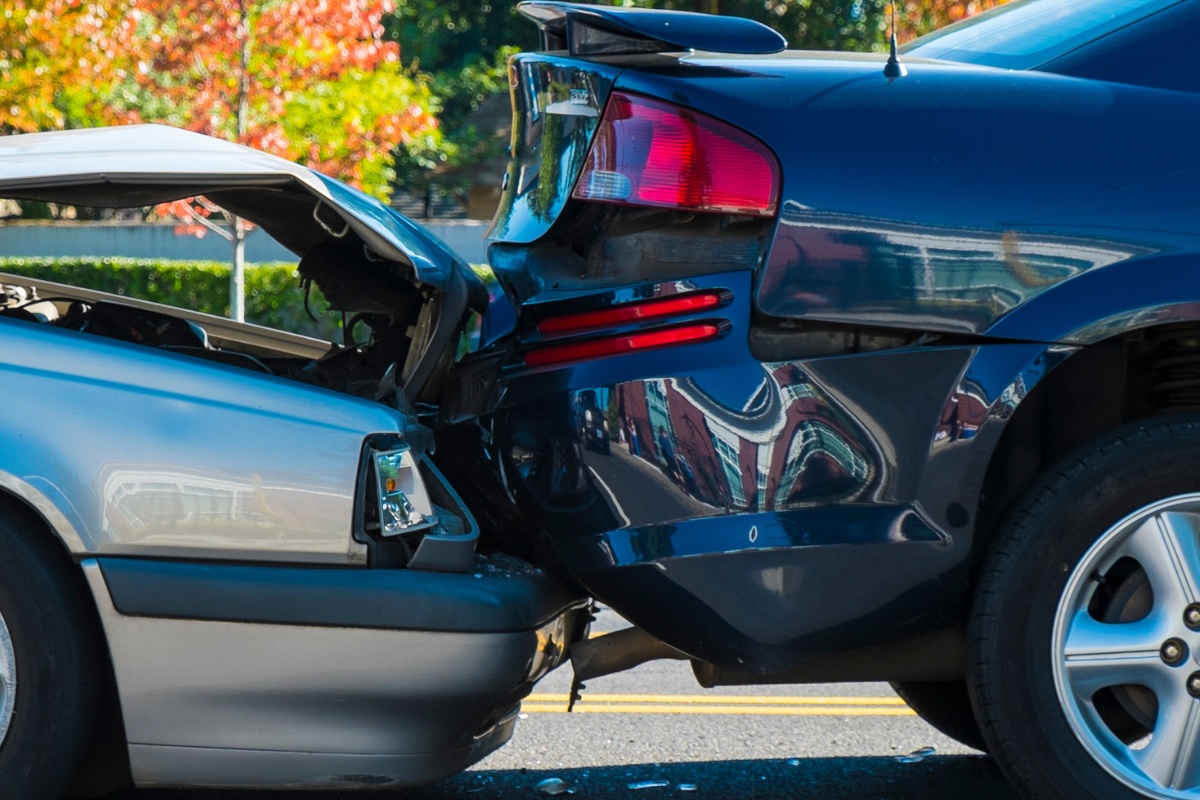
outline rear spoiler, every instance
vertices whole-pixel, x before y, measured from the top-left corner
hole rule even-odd
[[[541,49],[547,51],[565,50],[573,56],[616,55],[698,50],[734,54],[767,54],[780,52],[787,47],[786,39],[774,30],[753,20],[689,12],[593,5],[535,0],[517,4],[518,11],[538,24],[541,37]]]

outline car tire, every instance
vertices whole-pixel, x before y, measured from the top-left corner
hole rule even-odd
[[[987,747],[975,717],[966,682],[962,681],[925,682],[891,682],[892,688],[919,717],[941,733],[968,747],[987,752]]]
[[[48,538],[30,517],[0,504],[0,660],[0,795],[6,800],[44,800],[60,797],[71,781],[92,731],[101,667],[81,581],[62,548]]]
[[[1013,511],[994,542],[978,583],[969,630],[967,679],[983,734],[997,763],[1026,797],[1071,799],[1200,797],[1200,419],[1190,416],[1162,417],[1119,429],[1061,461],[1042,475]]]
[[[85,756],[65,794],[66,800],[96,800],[131,785],[132,779],[125,732],[115,682],[110,679],[97,706],[95,731],[90,743],[85,749]]]

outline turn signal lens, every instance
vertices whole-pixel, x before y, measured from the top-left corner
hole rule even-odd
[[[683,295],[674,295],[650,300],[627,304],[590,312],[545,318],[537,323],[538,331],[543,334],[558,334],[612,326],[695,312],[715,308],[722,303],[722,295],[715,292],[703,292]]]
[[[573,194],[573,198],[694,211],[769,216],[775,213],[780,171],[776,157],[763,143],[746,133],[707,115],[647,97],[615,92],[610,95],[606,109]]]
[[[402,445],[395,449],[373,453],[375,476],[377,482],[379,533],[385,537],[430,527],[436,522],[431,502],[415,461],[408,446]]]
[[[528,352],[525,356],[525,365],[533,367],[567,363],[687,343],[694,343],[716,339],[721,333],[720,325],[712,323],[702,323],[587,341],[541,348]]]

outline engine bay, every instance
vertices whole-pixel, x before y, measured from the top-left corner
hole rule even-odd
[[[0,276],[0,317],[41,324],[149,347],[259,372],[382,402],[398,408],[406,403],[392,388],[403,385],[425,353],[422,338],[437,298],[426,298],[421,291],[388,269],[387,262],[373,262],[342,249],[318,247],[301,261],[299,270],[306,292],[315,284],[329,303],[325,314],[340,314],[343,342],[337,343],[140,300],[12,275]]]

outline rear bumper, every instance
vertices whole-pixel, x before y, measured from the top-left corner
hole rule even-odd
[[[234,789],[373,789],[417,785],[436,781],[464,770],[507,742],[515,729],[517,711],[516,707],[495,728],[460,749],[436,753],[404,754],[361,754],[135,745],[129,747],[134,783],[139,786],[209,786]]]
[[[552,370],[510,368],[487,441],[468,426],[440,433],[448,453],[478,453],[451,477],[457,487],[473,483],[484,504],[509,508],[506,531],[540,531],[574,578],[631,622],[692,657],[732,671],[768,673],[790,670],[809,658],[958,626],[965,617],[967,581],[980,548],[975,527],[981,487],[1007,421],[1026,394],[1068,354],[1047,344],[999,342],[914,346],[773,361],[761,361],[752,350],[745,274],[693,278],[685,288],[726,289],[735,299],[718,312],[730,322],[730,334],[718,340],[666,350],[588,361]],[[580,410],[595,404],[607,424],[611,451],[596,452],[581,433]],[[654,297],[660,286],[644,286],[637,296]]]
[[[83,562],[112,653],[135,782],[141,786],[314,787],[406,786],[432,781],[459,772],[510,738],[517,705],[540,676],[563,660],[565,647],[583,627],[584,601],[551,578],[521,562],[480,560],[473,571],[460,575],[360,569],[344,570],[209,565],[105,559]]]
[[[579,580],[608,605],[636,618],[637,625],[705,662],[740,672],[760,674],[787,671],[815,656],[861,647],[957,623],[963,588],[938,580],[962,558],[950,538],[925,522],[912,508],[867,506],[742,515],[616,531],[560,545],[560,550]]]

